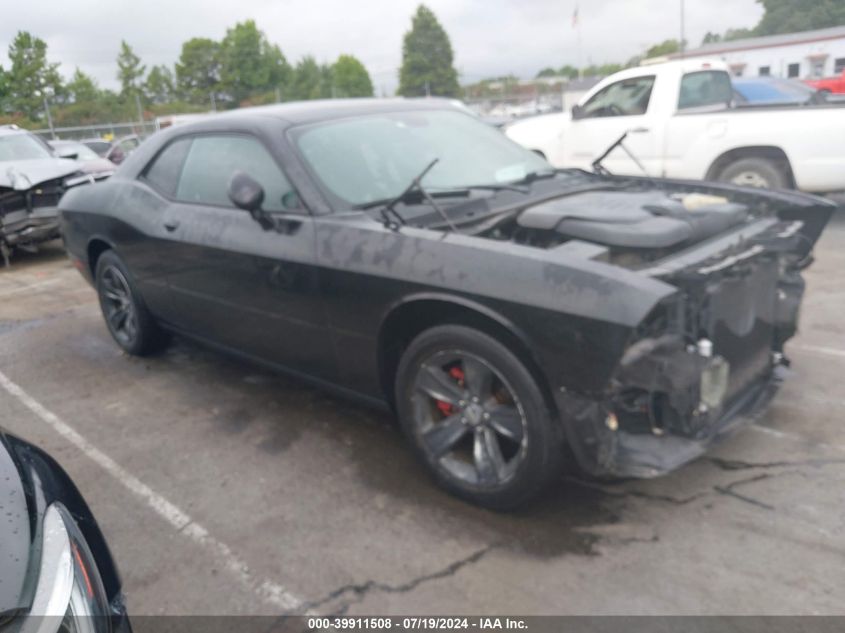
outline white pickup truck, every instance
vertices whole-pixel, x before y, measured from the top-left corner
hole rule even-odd
[[[554,166],[590,168],[598,157],[627,131],[623,147],[617,147],[600,162],[610,173],[727,181],[738,184],[774,188],[794,188],[819,193],[845,190],[845,109],[840,103],[805,106],[737,106],[734,102],[731,80],[724,63],[716,61],[684,60],[627,69],[604,79],[582,98],[570,113],[543,115],[511,124],[505,131],[510,138],[546,157]]]

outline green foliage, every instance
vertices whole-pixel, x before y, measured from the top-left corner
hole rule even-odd
[[[676,39],[668,39],[660,43],[652,46],[645,51],[645,58],[650,58],[664,56],[679,52],[681,48],[680,42]]]
[[[66,90],[73,103],[92,102],[96,100],[100,95],[100,91],[94,79],[77,68],[71,80],[66,86]]]
[[[728,41],[753,37],[821,29],[845,24],[845,1],[841,0],[756,0],[764,7],[764,13],[759,23],[753,28],[744,28],[728,29],[725,34],[707,33],[702,44],[724,41]]]
[[[270,44],[263,32],[259,30],[253,20],[248,20],[228,29],[220,50],[220,78],[221,90],[233,104],[237,105],[254,93],[282,87],[286,84],[290,74],[290,67],[278,46]]]
[[[151,69],[144,83],[143,91],[149,101],[155,104],[162,104],[170,102],[174,96],[174,79],[172,71],[164,65],[156,65]]]
[[[841,0],[757,0],[764,8],[764,14],[760,22],[753,30],[753,34],[759,36],[819,29],[845,24],[845,2]]]
[[[117,76],[121,84],[121,96],[128,97],[140,94],[141,87],[140,83],[145,71],[146,67],[142,65],[140,59],[125,40],[122,40],[120,51],[117,58],[118,71]]]
[[[438,21],[434,13],[424,5],[420,5],[412,19],[411,29],[405,34],[403,44],[403,59],[399,74],[399,94],[405,96],[422,96],[429,94],[436,96],[455,96],[459,93],[458,76],[453,64],[453,53],[449,37]]]
[[[184,42],[174,71],[162,64],[148,69],[126,41],[122,41],[117,59],[117,76],[120,81],[120,93],[101,89],[94,79],[77,68],[65,87],[58,72],[58,64],[48,62],[46,42],[20,31],[8,50],[12,66],[7,70],[0,66],[0,123],[16,123],[30,127],[44,127],[44,98],[48,100],[55,126],[59,127],[131,120],[139,116],[136,96],[140,97],[148,116],[208,110],[213,97],[219,106],[230,106],[273,103],[282,100],[373,96],[373,86],[368,71],[358,59],[350,55],[341,55],[333,65],[320,64],[312,57],[304,57],[293,71],[278,46],[270,43],[251,19],[230,28],[221,42],[205,38],[195,38]]]
[[[306,100],[332,97],[333,85],[331,67],[318,64],[313,56],[304,56],[297,64],[293,72],[293,79],[285,99],[300,100]]]
[[[220,44],[210,39],[204,38],[194,38],[183,43],[179,61],[175,64],[176,74],[176,89],[180,98],[194,104],[210,104],[211,94],[218,94],[220,87]]]
[[[623,64],[613,63],[608,63],[601,65],[594,65],[588,66],[583,69],[582,74],[585,77],[602,77],[610,75],[624,69]]]
[[[10,87],[8,79],[8,73],[6,73],[0,64],[0,115],[2,115],[3,110],[4,110]]]
[[[24,31],[19,31],[8,49],[8,55],[12,65],[4,79],[10,111],[22,113],[29,120],[37,120],[41,118],[44,107],[44,99],[51,101],[62,99],[64,95],[61,78],[58,72],[59,63],[48,63],[46,53],[47,47],[45,42]]]
[[[363,64],[356,57],[349,55],[341,55],[331,68],[335,97],[372,97],[374,93],[373,85],[370,76]]]

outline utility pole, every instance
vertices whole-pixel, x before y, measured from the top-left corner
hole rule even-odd
[[[685,9],[684,0],[680,0],[680,41],[679,43],[680,59],[684,59],[685,45]]]
[[[57,138],[55,132],[50,110],[46,95],[43,98],[44,107],[51,135],[54,140]]]
[[[135,95],[135,100],[138,113],[139,121],[143,132],[144,121],[143,110],[141,104],[139,93],[136,90]]]
[[[427,80],[426,79],[425,85],[426,97],[430,97],[431,96],[430,89],[430,82]]]
[[[216,101],[214,91],[210,92],[210,97],[212,109],[212,112],[217,112],[216,105]]]

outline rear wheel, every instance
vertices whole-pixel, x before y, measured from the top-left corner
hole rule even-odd
[[[532,375],[511,350],[486,334],[465,326],[445,325],[426,330],[412,342],[401,359],[396,379],[397,405],[401,424],[419,456],[442,486],[454,494],[477,504],[495,509],[512,509],[530,500],[559,472],[562,450],[561,434]]]
[[[113,338],[125,352],[135,355],[146,355],[161,349],[167,342],[167,334],[158,327],[134,285],[125,264],[113,251],[109,250],[100,255],[97,261],[95,279],[101,309],[107,326]]]
[[[719,174],[717,180],[743,186],[772,189],[777,188],[789,188],[790,184],[786,166],[780,162],[768,158],[752,157],[745,157],[728,164]]]

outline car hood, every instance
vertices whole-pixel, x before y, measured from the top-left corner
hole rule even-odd
[[[43,182],[63,177],[81,171],[81,164],[75,160],[56,158],[46,158],[20,161],[0,161],[0,186],[17,190],[26,190]]]
[[[84,174],[102,174],[106,172],[114,172],[117,168],[117,166],[109,160],[104,158],[97,158],[84,161],[80,161],[79,167]]]
[[[37,513],[28,501],[26,490],[32,490],[16,452],[19,441],[7,435],[0,428],[0,518],[0,581],[0,615],[28,608],[31,590],[27,582],[33,557],[33,537],[39,523]]]

